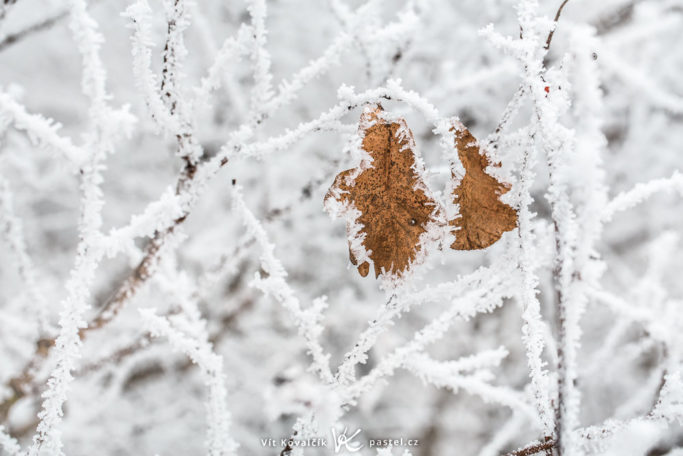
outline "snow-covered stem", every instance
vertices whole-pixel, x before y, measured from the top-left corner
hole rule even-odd
[[[370,322],[367,329],[360,334],[352,349],[344,355],[344,359],[342,363],[339,367],[335,375],[335,381],[346,384],[355,380],[355,367],[360,363],[366,362],[368,352],[375,344],[378,338],[393,322],[394,318],[401,314],[404,310],[397,302],[398,299],[396,295],[392,295],[384,306],[381,307],[376,318]]]
[[[193,104],[195,109],[207,105],[210,95],[224,84],[228,90],[233,107],[237,108],[238,114],[242,114],[244,110],[243,107],[242,95],[239,93],[232,80],[226,77],[224,74],[230,70],[229,64],[233,63],[238,63],[240,58],[243,57],[243,49],[248,46],[251,29],[248,25],[242,24],[235,37],[229,37],[225,39],[208,70],[206,76],[202,78],[199,87],[195,88],[196,96]]]
[[[0,121],[6,116],[6,120],[17,129],[25,132],[33,144],[39,145],[56,151],[69,161],[75,169],[74,170],[78,169],[86,158],[86,154],[84,150],[72,143],[71,139],[59,135],[58,131],[61,125],[39,114],[31,114],[26,111],[25,107],[18,103],[7,93],[0,92]]]
[[[55,350],[57,354],[56,367],[52,370],[47,385],[47,389],[42,395],[43,399],[42,410],[38,415],[40,420],[33,440],[33,444],[29,450],[29,455],[37,456],[44,452],[55,455],[63,455],[61,433],[58,428],[63,416],[62,408],[67,399],[69,388],[74,378],[72,372],[76,370],[82,344],[79,334],[80,330],[87,325],[83,317],[89,308],[90,286],[93,280],[97,262],[92,254],[88,254],[84,245],[76,258],[76,263],[66,286],[68,296],[61,304],[62,309],[59,320],[59,334],[55,342]]]
[[[87,11],[87,3],[82,0],[70,0],[69,4],[71,17],[69,25],[81,56],[83,65],[82,80],[82,91],[91,101],[90,111],[96,124],[100,127],[112,120],[107,118],[108,112],[107,101],[110,97],[106,90],[106,72],[99,51],[104,39],[98,30],[98,26],[96,22]]]
[[[472,355],[462,357],[456,360],[448,361],[436,361],[424,355],[420,355],[413,359],[410,364],[412,369],[425,375],[435,375],[446,379],[451,374],[458,374],[490,368],[498,367],[503,360],[509,355],[508,350],[501,346],[500,348],[485,351]]]
[[[542,442],[536,441],[514,451],[505,454],[504,456],[533,456],[541,454],[548,454],[555,448],[556,442],[549,438],[547,438]]]
[[[675,170],[671,177],[655,179],[645,183],[640,183],[630,190],[620,193],[609,202],[603,214],[603,221],[610,222],[617,213],[630,209],[638,205],[657,193],[666,192],[678,192],[683,198],[683,174]]]
[[[141,93],[150,115],[158,130],[170,133],[178,130],[178,119],[171,114],[162,100],[158,79],[152,70],[152,50],[153,40],[151,35],[152,11],[147,0],[137,0],[126,9],[122,16],[129,18],[132,22],[129,26],[133,31],[131,37],[132,53],[133,59],[132,66],[137,88]]]
[[[517,90],[508,104],[494,132],[489,135],[484,142],[482,148],[487,151],[493,148],[494,152],[499,146],[499,142],[503,132],[508,126],[521,107],[526,91],[526,87],[522,84]]]
[[[149,278],[153,277],[161,260],[172,252],[185,237],[176,229],[181,223],[177,223],[162,232],[158,232],[149,242],[144,251],[142,258],[130,275],[126,277],[116,290],[105,302],[98,311],[97,315],[80,332],[81,338],[89,332],[100,329],[111,322],[122,309],[125,304],[135,297],[138,292]]]
[[[267,42],[267,31],[265,22],[267,15],[266,0],[249,0],[247,8],[251,17],[251,23],[253,35],[253,40],[251,58],[254,75],[254,88],[252,89],[251,104],[252,117],[254,125],[259,123],[264,119],[265,105],[273,96],[271,67],[271,59],[270,54],[266,48]]]
[[[68,16],[68,10],[63,10],[45,17],[41,20],[35,22],[25,27],[18,31],[0,36],[0,52],[2,52],[11,46],[19,43],[26,38],[31,36],[35,33],[48,29],[61,21]],[[0,11],[0,22],[2,19],[2,14]]]
[[[534,252],[535,238],[532,226],[532,221],[535,214],[531,212],[530,207],[532,200],[530,191],[534,176],[533,168],[534,164],[534,154],[530,147],[525,153],[521,171],[519,184],[520,200],[518,211],[518,223],[520,248],[519,265],[522,276],[522,283],[519,296],[522,307],[522,318],[524,322],[522,329],[522,340],[525,346],[532,392],[545,437],[552,437],[554,425],[549,392],[549,377],[542,357],[544,345],[543,325],[540,306],[537,296],[538,277],[535,271]]]
[[[177,153],[185,162],[182,184],[194,174],[196,166],[203,152],[202,148],[195,139],[193,122],[191,117],[192,107],[184,95],[183,90],[182,66],[187,53],[184,41],[184,32],[189,25],[189,14],[187,10],[186,0],[165,0],[167,27],[166,40],[163,55],[162,79],[161,84],[161,95],[170,115],[177,119],[177,128],[173,133],[177,140],[178,148]]]
[[[266,232],[262,225],[246,205],[242,196],[241,187],[237,185],[233,187],[232,197],[234,206],[248,231],[255,239],[261,250],[261,266],[268,276],[264,278],[257,272],[251,285],[258,288],[266,294],[274,297],[292,316],[298,329],[299,334],[304,338],[308,352],[313,361],[311,368],[326,383],[333,383],[334,379],[329,366],[329,354],[326,354],[319,340],[323,328],[320,322],[322,312],[327,305],[325,297],[317,298],[308,309],[302,309],[300,302],[294,291],[286,281],[287,273],[274,252],[274,246],[270,241]]]
[[[165,0],[164,3],[166,18],[167,29],[162,57],[162,71],[160,91],[164,102],[169,112],[173,115],[178,108],[177,104],[181,96],[180,89],[181,70],[183,61],[187,54],[187,50],[184,41],[184,31],[189,27],[189,20],[185,0]]]
[[[208,425],[207,438],[208,456],[227,456],[236,454],[237,444],[231,436],[231,418],[227,406],[227,392],[225,386],[225,374],[223,370],[223,358],[214,352],[208,340],[189,336],[173,326],[167,318],[156,315],[153,309],[141,309],[140,313],[146,325],[153,337],[163,337],[167,338],[173,349],[188,356],[200,369],[208,389],[206,404]]]
[[[381,87],[367,90],[359,93],[355,93],[353,87],[341,86],[338,92],[338,97],[341,101],[315,119],[298,125],[294,130],[289,130],[279,136],[272,137],[264,141],[243,145],[232,143],[225,144],[218,156],[228,158],[235,156],[252,157],[263,159],[269,154],[289,148],[296,142],[313,132],[329,129],[335,130],[341,126],[340,121],[349,111],[365,104],[376,104],[384,100],[395,100],[404,102],[424,115],[426,119],[434,125],[435,131],[439,134],[450,138],[448,121],[443,119],[433,105],[415,92],[403,89],[400,80],[389,80],[386,87]]]
[[[351,47],[352,39],[345,33],[341,33],[335,40],[323,53],[319,58],[311,62],[306,66],[302,68],[288,80],[284,80],[279,84],[278,93],[264,103],[263,112],[260,117],[265,119],[266,113],[272,113],[289,102],[295,99],[298,94],[310,81],[328,71],[333,66],[339,62],[343,52]]]
[[[447,388],[456,393],[461,390],[473,395],[479,396],[484,402],[498,403],[524,415],[531,421],[535,421],[537,416],[534,407],[529,405],[522,394],[509,388],[489,384],[494,375],[487,369],[499,366],[503,358],[509,353],[502,347],[496,350],[491,350],[452,361],[437,361],[423,354],[419,354],[413,357],[405,363],[405,367],[424,382],[428,382],[439,388]]]

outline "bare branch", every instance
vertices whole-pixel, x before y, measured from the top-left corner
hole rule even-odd
[[[532,456],[544,452],[548,455],[555,445],[555,443],[550,437],[546,437],[543,443],[534,443],[527,446],[523,448],[505,454],[505,456]]]
[[[559,8],[558,9],[554,18],[555,27],[550,31],[546,40],[545,46],[544,49],[549,50],[556,27],[563,9],[568,2],[570,0],[563,0],[563,1]]]
[[[68,16],[68,11],[62,11],[41,21],[35,23],[17,32],[5,36],[0,42],[0,52],[21,41],[34,33],[46,30],[64,19]]]

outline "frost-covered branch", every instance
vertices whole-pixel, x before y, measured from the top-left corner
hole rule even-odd
[[[70,139],[61,136],[56,132],[60,129],[61,125],[39,114],[29,114],[24,107],[12,99],[9,94],[0,92],[0,115],[8,116],[5,120],[19,130],[25,131],[27,135],[33,144],[38,145],[55,150],[61,154],[76,168],[80,167],[85,159],[86,155],[85,151],[79,147],[74,145]]]
[[[546,454],[554,448],[555,448],[556,443],[552,440],[547,439],[543,442],[535,442],[528,445],[524,447],[511,452],[505,454],[505,456],[532,456],[543,453]]]
[[[138,89],[141,93],[157,129],[161,131],[172,132],[178,131],[178,120],[171,114],[163,103],[157,76],[152,72],[152,50],[153,40],[151,34],[152,12],[147,0],[138,0],[126,9],[124,16],[131,19],[132,23],[128,26],[134,31],[131,38],[133,61],[133,72]]]
[[[241,57],[243,57],[244,49],[248,47],[251,30],[249,26],[242,24],[235,37],[228,37],[217,52],[211,65],[208,69],[206,76],[202,78],[199,87],[195,88],[196,96],[194,103],[194,109],[207,105],[211,94],[225,84],[234,106],[238,108],[239,113],[243,113],[241,97],[233,81],[227,77],[225,73],[230,71],[229,64],[234,63],[239,63]]]
[[[534,176],[532,168],[533,164],[533,155],[529,150],[525,155],[520,178],[520,191],[519,222],[520,252],[519,265],[522,275],[522,281],[520,293],[520,299],[523,309],[522,316],[524,323],[522,330],[522,340],[525,346],[533,396],[535,400],[535,404],[546,436],[552,436],[554,424],[550,405],[549,384],[549,377],[542,357],[544,346],[543,325],[537,292],[538,278],[535,271],[534,259],[534,250],[535,237],[532,226],[532,220],[534,216],[530,209],[532,199],[530,191]]]
[[[0,53],[9,47],[18,43],[35,33],[41,31],[48,29],[68,16],[68,11],[62,11],[55,13],[20,30],[0,37]],[[1,13],[0,15],[0,21],[1,19]]]
[[[616,213],[624,211],[636,206],[657,193],[674,191],[683,196],[683,173],[676,171],[668,178],[655,179],[645,183],[640,183],[630,190],[620,193],[610,201],[603,214],[603,220],[606,222],[610,221]]]
[[[326,383],[333,383],[333,377],[329,367],[329,356],[320,345],[319,338],[324,328],[320,323],[322,312],[327,305],[325,297],[317,298],[308,309],[302,309],[300,303],[293,290],[286,281],[287,274],[281,263],[274,255],[274,245],[270,242],[267,234],[260,223],[246,205],[241,194],[240,186],[234,186],[232,194],[235,208],[242,218],[243,222],[250,234],[254,237],[262,252],[260,257],[262,268],[269,275],[264,278],[257,272],[252,284],[266,294],[271,295],[291,314],[297,326],[299,333],[305,340],[308,352],[313,360],[312,370],[316,372]]]
[[[208,388],[206,403],[208,422],[207,448],[209,456],[234,455],[238,446],[231,436],[231,418],[226,406],[227,394],[224,383],[223,358],[215,353],[207,340],[201,340],[188,336],[178,329],[173,327],[169,320],[155,314],[153,309],[142,309],[141,315],[153,337],[165,337],[176,351],[183,353],[199,366]]]
[[[507,351],[501,347],[496,350],[491,350],[452,361],[441,362],[434,360],[423,354],[415,356],[406,363],[405,367],[412,372],[422,380],[441,388],[447,388],[456,393],[461,390],[473,395],[479,396],[484,402],[501,404],[527,416],[531,421],[535,421],[537,416],[534,407],[529,405],[522,394],[509,388],[489,384],[494,376],[488,369],[499,365],[503,358],[507,356]]]
[[[266,48],[267,42],[267,31],[265,22],[267,15],[266,0],[249,0],[249,4],[247,8],[251,17],[251,21],[253,37],[253,46],[251,58],[254,75],[254,87],[252,91],[251,108],[253,113],[250,117],[254,118],[254,123],[260,123],[264,115],[264,106],[270,100],[273,95],[272,87],[271,60],[270,54]]]

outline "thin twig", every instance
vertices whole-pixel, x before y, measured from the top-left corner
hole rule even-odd
[[[85,328],[81,329],[79,334],[82,340],[87,333],[101,328],[111,322],[129,300],[136,295],[138,291],[151,275],[151,271],[154,265],[158,262],[160,252],[167,238],[174,232],[177,227],[183,223],[186,217],[185,216],[176,220],[174,224],[162,232],[157,232],[146,248],[144,257],[128,277],[119,286],[115,292],[105,303],[101,308],[97,316]]]
[[[484,143],[483,149],[488,151],[491,147],[494,151],[498,149],[500,139],[504,130],[509,124],[519,110],[522,99],[527,91],[523,83],[517,90],[506,107],[494,132],[487,137]]]
[[[544,442],[540,443],[536,443],[532,444],[520,449],[505,454],[504,456],[532,456],[542,452],[546,452],[551,451],[555,444],[555,441],[548,437],[546,437]]]
[[[554,34],[555,28],[556,27],[563,9],[566,4],[567,4],[569,0],[564,0],[558,9],[555,16],[554,20],[555,26],[549,33],[546,42],[544,49],[549,50],[552,39]]]
[[[22,30],[5,36],[0,42],[0,52],[4,51],[5,49],[32,34],[49,28],[58,22],[67,17],[68,13],[67,11],[62,11],[60,13],[29,26]]]

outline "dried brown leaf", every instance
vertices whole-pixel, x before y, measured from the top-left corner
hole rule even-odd
[[[364,236],[361,247],[373,263],[376,277],[383,273],[399,277],[415,262],[423,246],[421,236],[426,233],[431,223],[437,223],[441,213],[437,204],[430,195],[421,177],[421,162],[416,162],[412,134],[403,121],[389,122],[381,118],[382,107],[365,110],[361,118],[362,149],[369,155],[369,159],[363,159],[359,167],[341,172],[336,178],[325,198],[325,205],[329,212],[338,212],[331,207],[342,207],[347,219],[347,228],[350,244],[350,259],[364,278],[371,267],[368,261],[359,262],[357,258],[358,250],[354,254],[353,239]]]
[[[517,225],[517,213],[512,207],[500,201],[500,196],[509,191],[509,185],[499,181],[494,177],[485,172],[490,163],[486,155],[481,153],[479,144],[466,127],[459,123],[450,130],[455,132],[455,143],[459,158],[466,172],[460,183],[453,191],[454,203],[459,204],[459,216],[448,223],[456,228],[455,232],[456,240],[450,247],[457,250],[473,250],[486,248],[499,240],[504,232],[514,229]]]

